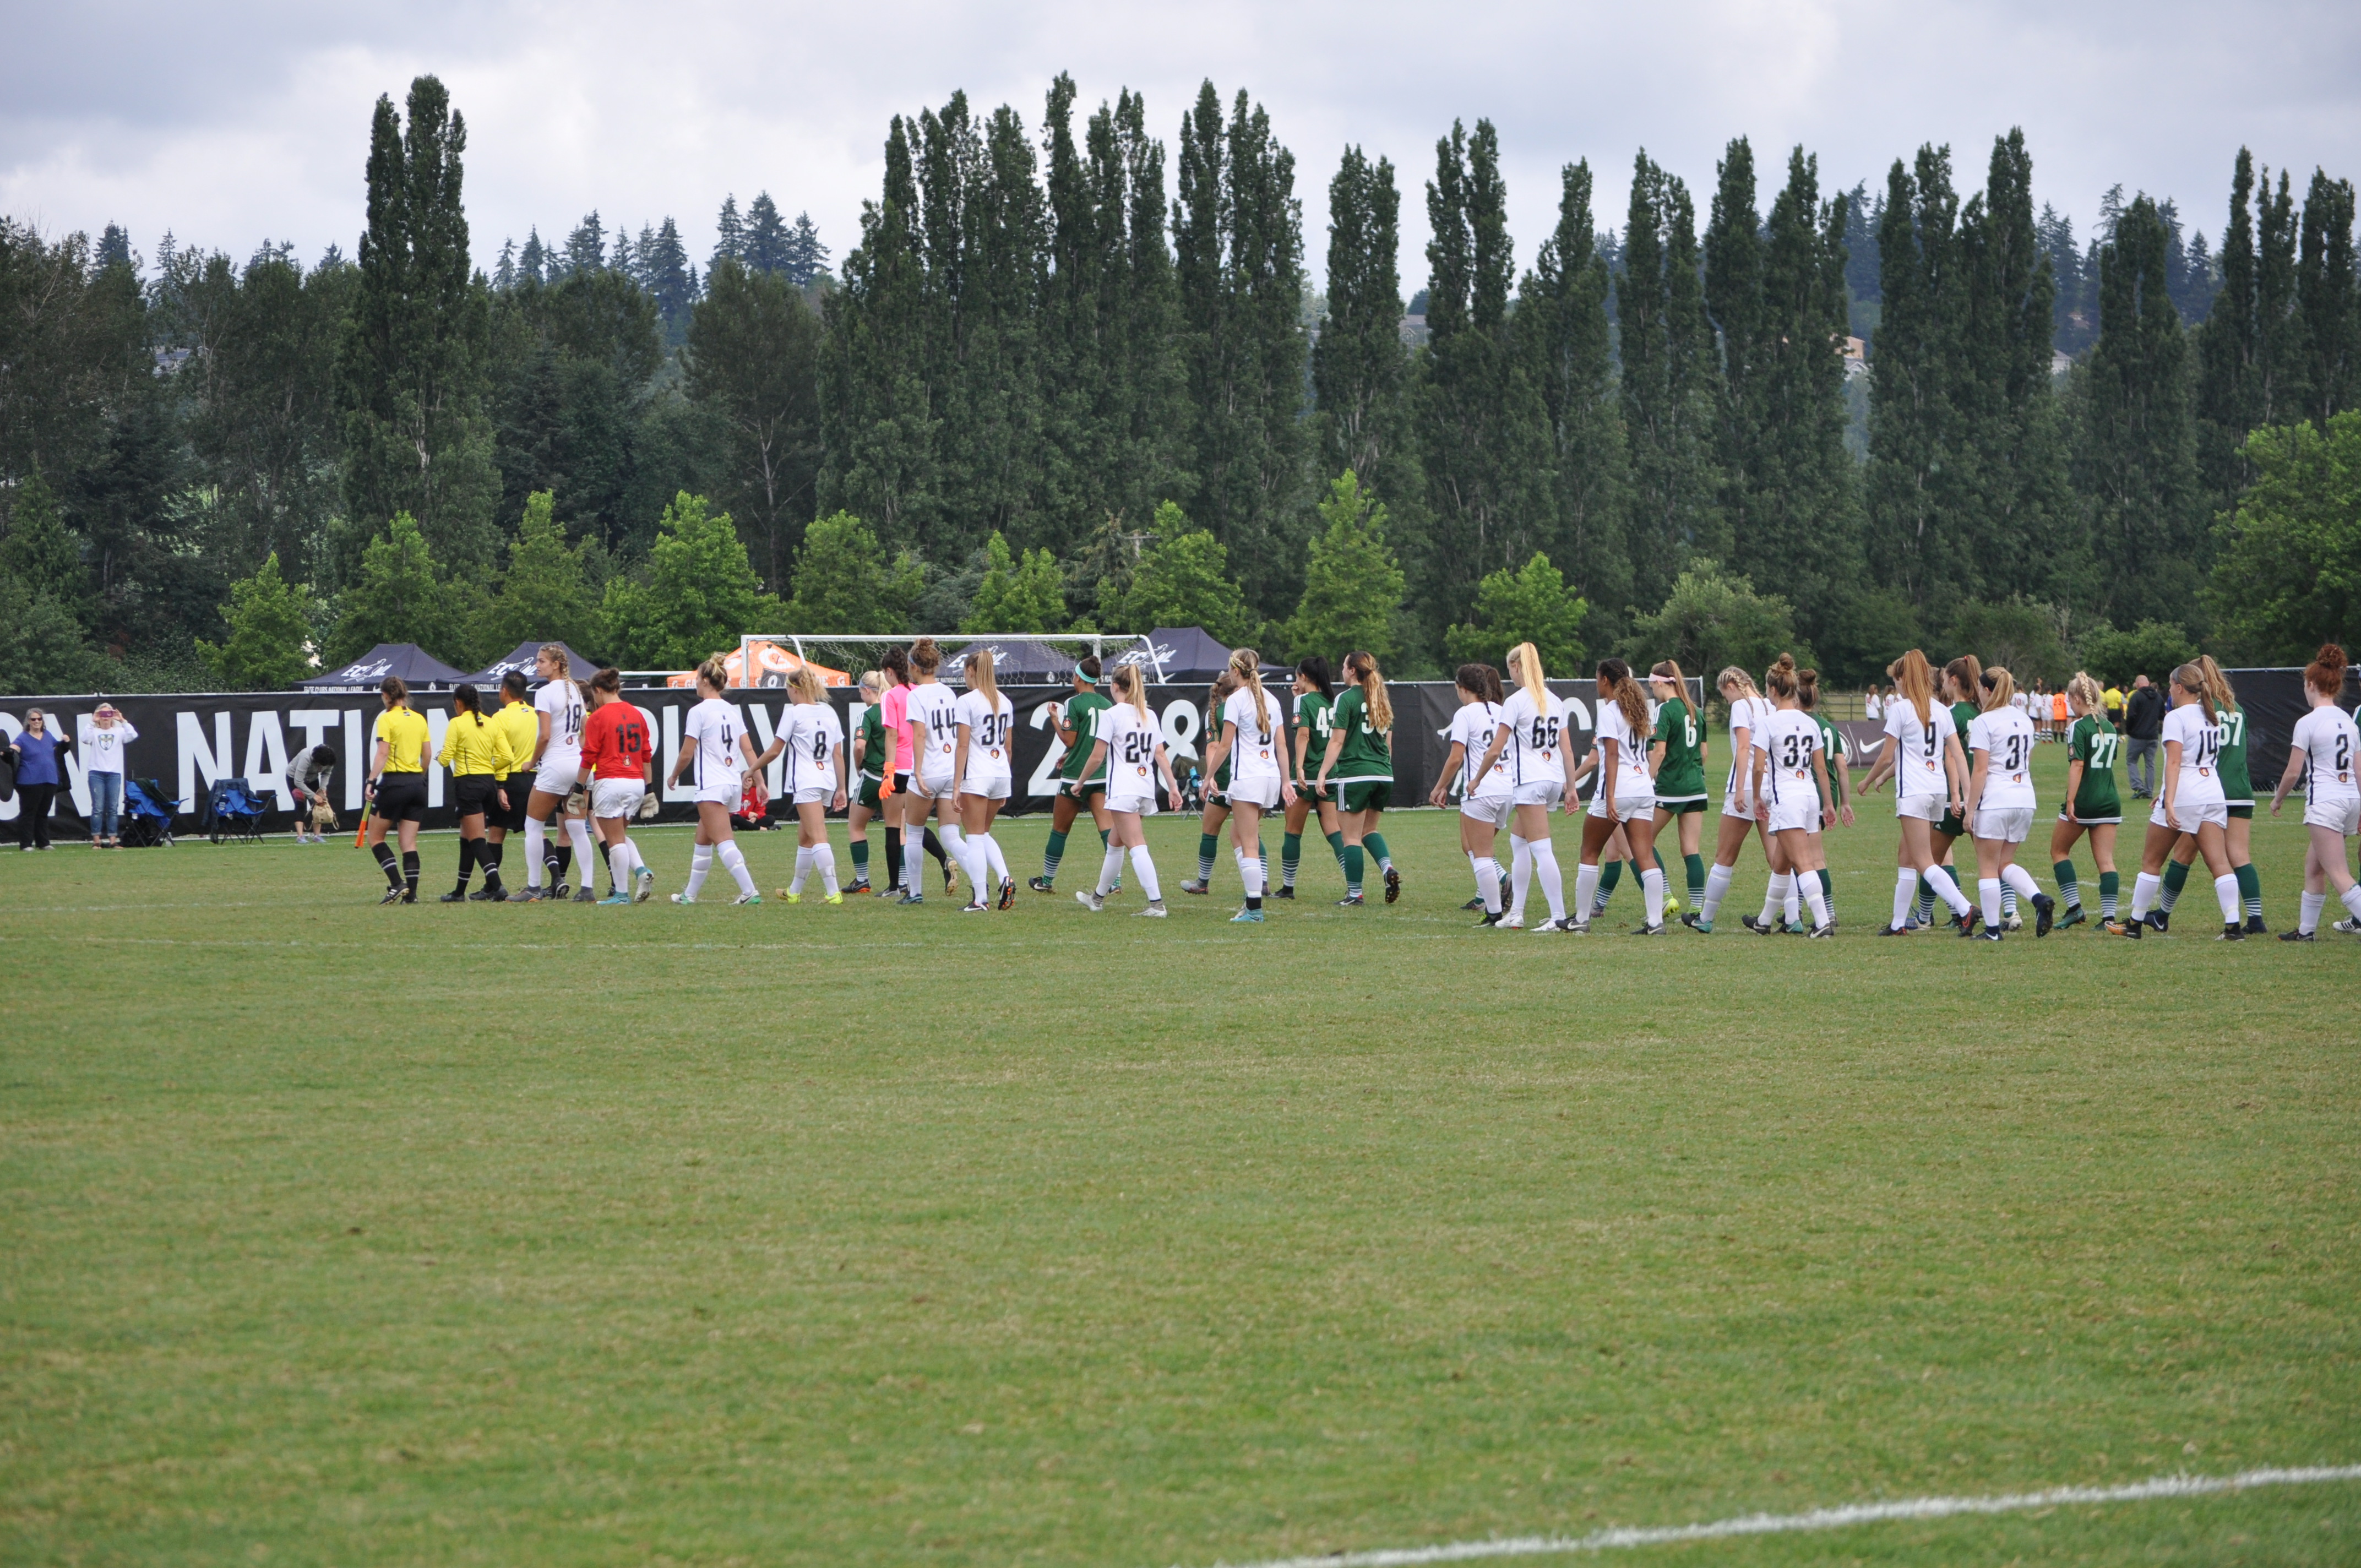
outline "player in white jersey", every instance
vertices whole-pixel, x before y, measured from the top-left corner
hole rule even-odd
[[[1534,644],[1523,641],[1509,652],[1509,674],[1517,685],[1503,704],[1491,739],[1475,771],[1481,777],[1505,760],[1512,797],[1512,896],[1509,912],[1497,925],[1499,929],[1522,929],[1522,910],[1531,881],[1538,876],[1552,913],[1549,921],[1535,928],[1537,933],[1573,929],[1566,914],[1562,873],[1551,844],[1551,808],[1566,799],[1566,746],[1570,739],[1565,702],[1546,687],[1542,659]]]
[[[1894,781],[1899,833],[1896,882],[1891,921],[1879,934],[1896,937],[1914,927],[1907,924],[1923,880],[1957,916],[1965,920],[1972,908],[1934,849],[1934,825],[1947,814],[1956,814],[1964,804],[1966,765],[1950,713],[1936,697],[1934,674],[1922,652],[1914,648],[1887,668],[1896,685],[1884,703],[1884,744],[1861,789],[1865,795],[1889,776]]]
[[[1460,705],[1444,734],[1450,747],[1444,768],[1430,795],[1430,805],[1441,808],[1454,791],[1460,796],[1459,823],[1462,848],[1475,871],[1484,927],[1499,924],[1506,913],[1501,897],[1500,867],[1493,856],[1499,829],[1510,821],[1514,808],[1514,791],[1507,759],[1491,746],[1501,724],[1503,690],[1498,672],[1486,663],[1459,665],[1454,679]],[[1478,772],[1478,762],[1488,754],[1494,758],[1489,768]]]
[[[1654,863],[1655,797],[1651,764],[1652,727],[1645,696],[1624,660],[1610,658],[1600,662],[1597,671],[1598,782],[1583,834],[1575,905],[1577,933],[1587,934],[1603,849],[1620,829],[1628,849],[1627,859],[1640,872],[1646,924],[1633,935],[1653,936],[1662,934],[1664,894],[1664,872]]]
[[[1764,917],[1751,927],[1765,935],[1782,928],[1775,912],[1797,891],[1813,916],[1810,937],[1832,938],[1835,927],[1817,876],[1810,873],[1811,839],[1822,825],[1834,820],[1822,735],[1816,720],[1799,706],[1800,681],[1792,655],[1783,652],[1765,676],[1773,709],[1749,730],[1753,754],[1752,796],[1756,818],[1765,831],[1773,889]]]
[[[1260,680],[1258,652],[1248,647],[1233,651],[1226,672],[1236,683],[1213,720],[1219,734],[1206,753],[1205,767],[1209,781],[1226,762],[1232,841],[1246,892],[1244,907],[1234,916],[1232,924],[1264,922],[1265,865],[1258,828],[1264,814],[1293,803],[1295,790],[1285,775],[1286,716],[1281,698],[1267,690]]]
[[[1082,776],[1093,777],[1104,767],[1107,783],[1107,804],[1114,821],[1107,851],[1094,892],[1077,892],[1076,900],[1093,912],[1101,911],[1127,854],[1149,903],[1140,915],[1160,918],[1167,916],[1157,872],[1145,842],[1143,816],[1156,811],[1155,784],[1160,776],[1175,810],[1180,809],[1181,793],[1171,769],[1159,728],[1147,703],[1144,679],[1137,663],[1118,665],[1112,679],[1113,705],[1100,712],[1092,753]]]
[[[954,705],[955,734],[953,766],[961,828],[942,833],[948,850],[960,857],[970,882],[972,896],[964,912],[986,912],[985,890],[997,888],[997,906],[1004,911],[1013,906],[1016,883],[992,831],[997,814],[1013,792],[1013,704],[997,691],[994,653],[986,647],[967,652],[962,664],[967,688]]]
[[[538,734],[532,761],[535,782],[527,803],[525,827],[527,886],[519,902],[542,902],[544,861],[551,862],[553,887],[564,882],[563,869],[546,850],[547,824],[580,784],[581,742],[588,705],[582,690],[571,674],[569,654],[562,644],[551,643],[537,650],[534,671],[544,684],[533,699]],[[591,848],[587,816],[567,813],[561,819],[573,859],[582,865],[578,902],[595,902],[590,868]]]
[[[1981,710],[1971,722],[1968,745],[1972,762],[1962,816],[1975,846],[1979,872],[1978,894],[1985,927],[1980,938],[1999,941],[2003,937],[2002,889],[2006,884],[2036,910],[2036,937],[2046,937],[2052,927],[2056,904],[2015,861],[2017,847],[2029,835],[2037,802],[2030,771],[2038,732],[2026,707],[2012,700],[2018,696],[2011,671],[1990,667],[1980,672]],[[1961,927],[1961,936],[1974,936],[1972,920]]]
[[[2143,850],[2142,869],[2135,885],[2131,916],[2122,934],[2137,938],[2145,925],[2162,932],[2166,925],[2154,912],[2166,860],[2182,833],[2194,834],[2213,882],[2226,927],[2219,940],[2243,940],[2242,901],[2227,843],[2228,807],[2218,770],[2224,732],[2198,665],[2190,663],[2174,669],[2167,690],[2170,707],[2159,733],[2166,766]]]
[[[717,857],[740,888],[737,905],[759,905],[761,898],[734,837],[731,814],[743,794],[741,765],[759,771],[761,765],[736,706],[723,697],[729,676],[719,659],[708,659],[696,672],[696,688],[700,698],[682,721],[681,744],[665,784],[668,790],[678,785],[683,772],[693,767],[697,825],[686,889],[670,896],[676,905],[693,905]]]
[[[956,819],[957,696],[938,680],[941,652],[931,638],[920,638],[909,650],[912,684],[906,690],[905,726],[913,755],[906,825],[924,828],[928,814],[934,817],[946,850],[955,860],[960,859]],[[923,903],[922,882],[914,856],[906,855],[904,905]],[[946,867],[947,892],[957,877]]]
[[[2347,660],[2342,646],[2326,643],[2304,671],[2309,710],[2294,728],[2288,764],[2273,798],[2272,814],[2277,817],[2288,793],[2300,778],[2305,785],[2304,822],[2308,837],[2301,916],[2295,928],[2280,935],[2283,941],[2312,941],[2331,889],[2348,914],[2337,929],[2361,929],[2361,887],[2347,866],[2347,841],[2361,831],[2361,728],[2335,704],[2344,684]]]
[[[1759,805],[1753,795],[1755,735],[1773,710],[1745,670],[1731,665],[1721,672],[1715,686],[1728,707],[1732,759],[1725,790],[1714,863],[1708,871],[1704,897],[1693,918],[1685,917],[1685,923],[1700,933],[1711,934],[1715,917],[1731,885],[1736,860],[1751,834],[1760,831]],[[1767,860],[1770,847],[1766,832],[1763,844]]]
[[[795,872],[789,886],[779,893],[785,903],[798,905],[810,876],[817,872],[821,878],[825,904],[840,905],[843,900],[826,820],[828,812],[844,810],[849,801],[848,759],[843,724],[817,674],[806,663],[790,674],[788,684],[789,704],[783,711],[772,742],[757,761],[757,767],[767,768],[774,758],[782,759],[780,794],[796,815],[798,843]]]

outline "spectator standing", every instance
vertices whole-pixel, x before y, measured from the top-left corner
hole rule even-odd
[[[1883,722],[1883,702],[1879,687],[1872,683],[1868,688],[1864,697],[1864,714],[1866,720],[1873,724]]]
[[[329,804],[329,787],[339,754],[324,744],[299,751],[284,773],[293,805],[295,838],[298,844],[306,843],[308,829],[312,841],[327,842],[326,831],[316,821],[317,809]]]
[[[2158,740],[2166,707],[2163,693],[2143,674],[2136,676],[2133,689],[2125,700],[2125,773],[2136,798],[2150,798],[2154,794]]]
[[[127,745],[137,738],[137,731],[112,705],[103,701],[93,714],[78,722],[78,739],[84,756],[91,803],[92,848],[119,849],[119,828]]]
[[[38,708],[27,709],[23,729],[11,743],[19,807],[19,850],[49,850],[49,817],[62,777],[60,770],[67,745],[62,737],[50,733],[46,716]]]

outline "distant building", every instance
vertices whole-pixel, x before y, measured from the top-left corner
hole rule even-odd
[[[1862,337],[1848,335],[1842,339],[1841,352],[1844,362],[1844,376],[1848,381],[1868,373],[1869,367],[1866,357],[1866,342]]]

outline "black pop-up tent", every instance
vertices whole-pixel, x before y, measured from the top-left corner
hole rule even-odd
[[[536,679],[535,663],[539,649],[546,643],[540,641],[527,641],[509,654],[463,679],[482,687],[496,687],[511,670],[522,670],[529,679]],[[570,645],[560,642],[569,656],[571,674],[577,680],[586,680],[602,667],[601,662],[590,659]]]
[[[1231,650],[1197,627],[1157,628],[1141,642],[1114,654],[1112,663],[1141,664],[1147,671],[1151,684],[1187,685],[1209,685],[1226,669]]]
[[[994,679],[997,684],[1013,685],[1061,684],[1070,680],[1078,659],[1088,649],[1077,643],[1059,649],[1029,639],[1012,637],[980,639],[947,653],[942,668],[942,679],[956,685],[963,682],[963,660],[971,652],[988,648],[994,656]]]
[[[445,688],[469,678],[462,672],[436,659],[413,643],[379,644],[352,663],[297,684],[301,689],[318,692],[374,690],[388,674],[398,677],[412,689]]]

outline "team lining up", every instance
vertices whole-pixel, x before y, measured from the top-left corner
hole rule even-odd
[[[1595,744],[1577,765],[1566,754],[1575,732],[1531,642],[1507,655],[1511,693],[1491,665],[1461,665],[1448,762],[1429,803],[1456,799],[1483,927],[1523,930],[1529,889],[1538,881],[1550,913],[1534,931],[1587,934],[1627,863],[1639,872],[1646,937],[1664,933],[1667,913],[1710,935],[1747,839],[1761,835],[1772,879],[1751,930],[1831,937],[1837,926],[1821,831],[1854,817],[1843,743],[1817,707],[1817,678],[1784,653],[1758,686],[1743,669],[1719,673],[1732,751],[1711,868],[1701,853],[1708,742],[1676,663],[1658,663],[1642,683],[1621,659],[1599,661]],[[2183,877],[2200,856],[2213,877],[2226,940],[2264,932],[2260,886],[2246,849],[2254,800],[2246,770],[2245,716],[2210,658],[2176,669],[2162,737],[2166,763],[2126,919],[2118,915],[2116,738],[2096,681],[2079,674],[2070,685],[2069,784],[2052,838],[2053,900],[2015,861],[2037,809],[2029,765],[2037,736],[2008,673],[1963,657],[1937,673],[1916,649],[1893,663],[1883,747],[1861,791],[1894,782],[1900,837],[1890,936],[1930,927],[1939,901],[1959,936],[1998,941],[2032,906],[2037,937],[2087,919],[2070,851],[2086,834],[2100,872],[2102,928],[2127,938],[2166,929]],[[797,670],[774,740],[759,753],[741,725],[719,660],[701,665],[669,785],[693,765],[698,825],[682,905],[697,903],[717,861],[749,905],[763,901],[732,834],[732,812],[763,813],[764,771],[777,759],[799,833],[796,874],[782,898],[798,904],[814,875],[829,905],[852,893],[924,903],[917,842],[942,865],[947,893],[966,879],[969,914],[1012,907],[1016,883],[992,828],[1013,789],[1013,706],[997,689],[990,650],[966,655],[962,693],[940,683],[941,651],[922,638],[862,678],[867,702],[854,750],[816,675]],[[609,668],[580,683],[555,644],[539,652],[539,692],[513,671],[489,717],[472,685],[458,687],[440,754],[398,678],[383,682],[365,834],[388,883],[383,902],[416,902],[427,767],[450,766],[461,824],[459,878],[443,902],[566,899],[571,862],[584,866],[574,902],[644,903],[655,879],[627,830],[652,798],[658,763],[644,718]],[[1379,827],[1391,800],[1391,706],[1374,656],[1347,653],[1341,692],[1317,656],[1298,665],[1286,705],[1264,685],[1257,652],[1240,648],[1213,689],[1198,872],[1181,891],[1208,894],[1224,822],[1246,896],[1234,922],[1263,922],[1266,895],[1294,899],[1303,836],[1314,811],[1345,882],[1342,906],[1359,907],[1371,865],[1393,904],[1403,886]],[[1089,809],[1105,851],[1093,887],[1074,897],[1094,914],[1119,892],[1128,865],[1155,918],[1168,914],[1142,819],[1183,797],[1137,668],[1084,659],[1055,718],[1066,749],[1038,893],[1051,894],[1073,823]],[[2361,829],[2355,720],[2334,706],[2347,659],[2330,644],[2304,672],[2312,709],[2298,725],[2272,811],[2302,782],[2308,834],[2302,914],[2282,940],[2312,940],[2330,893],[2361,923],[2361,892],[2346,864],[2346,841]],[[1584,811],[1577,786],[1595,773],[1570,914],[1549,828],[1552,810]],[[1686,866],[1689,910],[1671,893],[1656,838],[1670,827]],[[512,893],[500,879],[505,838],[523,832],[527,886]],[[1284,812],[1280,883],[1270,888],[1260,819]],[[854,876],[841,886],[826,817],[848,815]],[[1978,898],[1969,900],[1949,860],[1958,838],[1973,843]],[[886,827],[886,883],[870,882],[870,821]],[[589,866],[594,827],[609,872],[609,894],[597,897]],[[1494,858],[1501,828],[1510,834],[1510,864]]]

